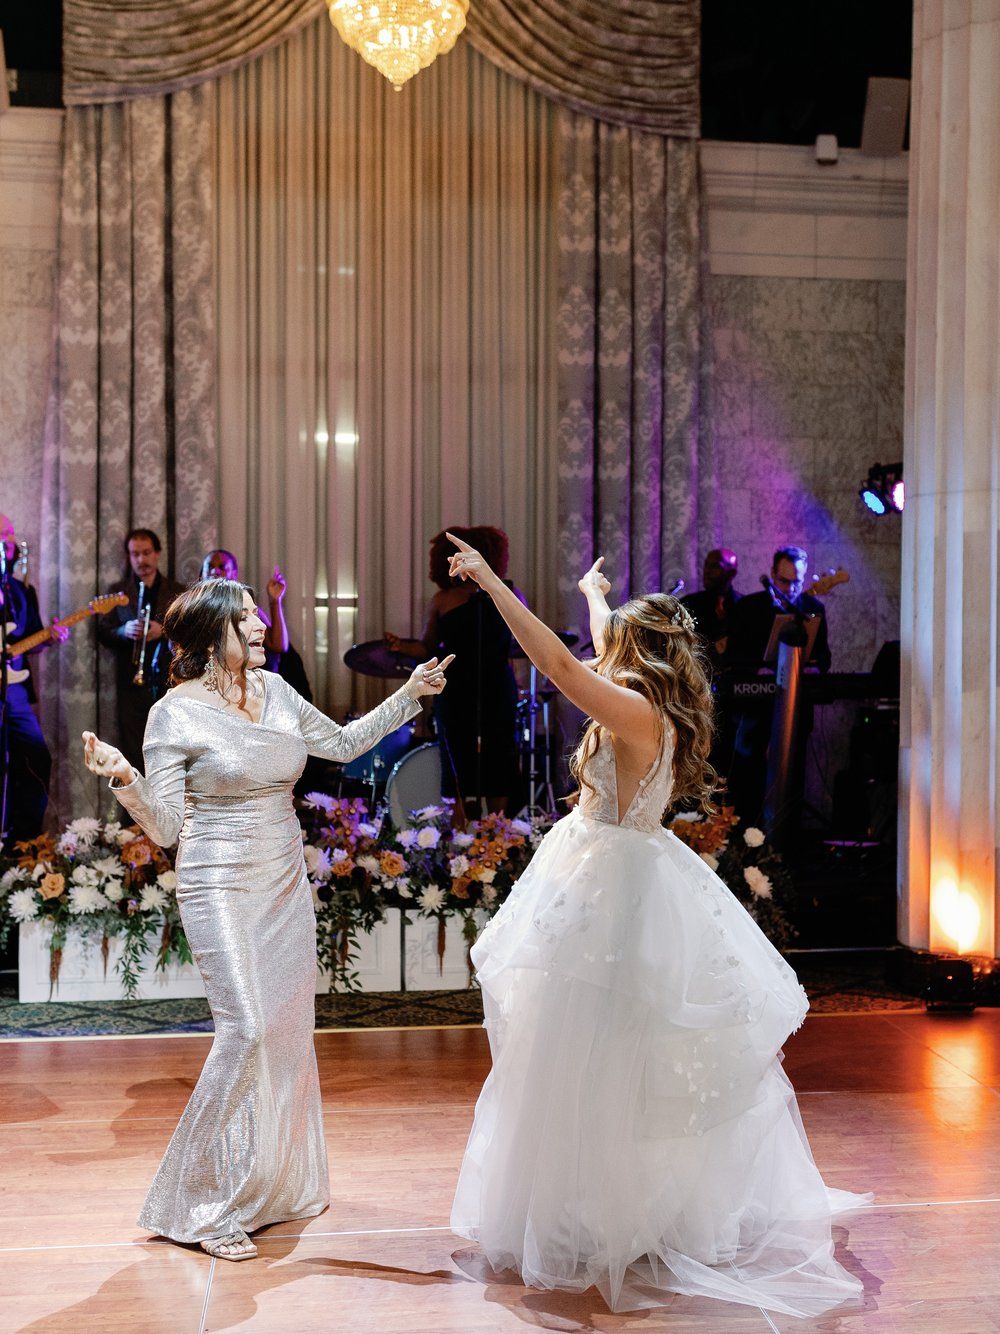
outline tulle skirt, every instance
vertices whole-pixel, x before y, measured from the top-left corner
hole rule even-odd
[[[781,1045],[804,1019],[809,1004],[793,973],[727,888],[701,859],[671,834],[624,829],[572,813],[548,834],[515,890],[473,949],[494,1065],[480,1097],[451,1215],[453,1231],[477,1241],[494,1269],[517,1269],[528,1286],[581,1290],[595,1284],[613,1311],[663,1304],[673,1292],[707,1296],[811,1317],[861,1295],[861,1285],[834,1260],[830,1218],[869,1199],[826,1187],[813,1161],[791,1086],[781,1068]]]

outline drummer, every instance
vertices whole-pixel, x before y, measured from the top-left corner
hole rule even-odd
[[[436,586],[421,639],[405,639],[386,631],[385,642],[389,650],[422,658],[433,654],[456,656],[449,673],[449,689],[433,701],[441,751],[443,795],[462,800],[469,818],[478,818],[484,806],[488,812],[514,812],[524,803],[516,740],[518,691],[510,660],[512,645],[511,634],[492,602],[470,581],[453,580],[449,574],[449,557],[454,548],[442,529],[430,542],[429,578]],[[476,548],[503,579],[508,567],[508,538],[500,528],[485,526],[448,529]],[[512,590],[525,602],[517,588]]]

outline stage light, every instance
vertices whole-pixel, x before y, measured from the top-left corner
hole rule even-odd
[[[901,512],[904,505],[903,466],[901,462],[889,465],[874,464],[869,470],[867,478],[859,490],[859,496],[869,511],[878,516],[882,516],[890,511]]]

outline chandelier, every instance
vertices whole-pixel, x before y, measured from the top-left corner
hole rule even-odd
[[[407,80],[451,49],[465,25],[470,0],[327,0],[330,19],[345,43],[388,79],[398,92]]]

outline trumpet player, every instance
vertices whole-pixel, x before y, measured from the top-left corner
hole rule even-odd
[[[125,537],[126,575],[109,590],[128,594],[128,604],[114,609],[98,620],[98,640],[115,653],[118,730],[118,747],[133,766],[142,771],[142,743],[148,714],[152,704],[165,693],[171,657],[162,624],[167,608],[184,587],[160,571],[162,544],[156,532],[147,528],[134,528]]]

